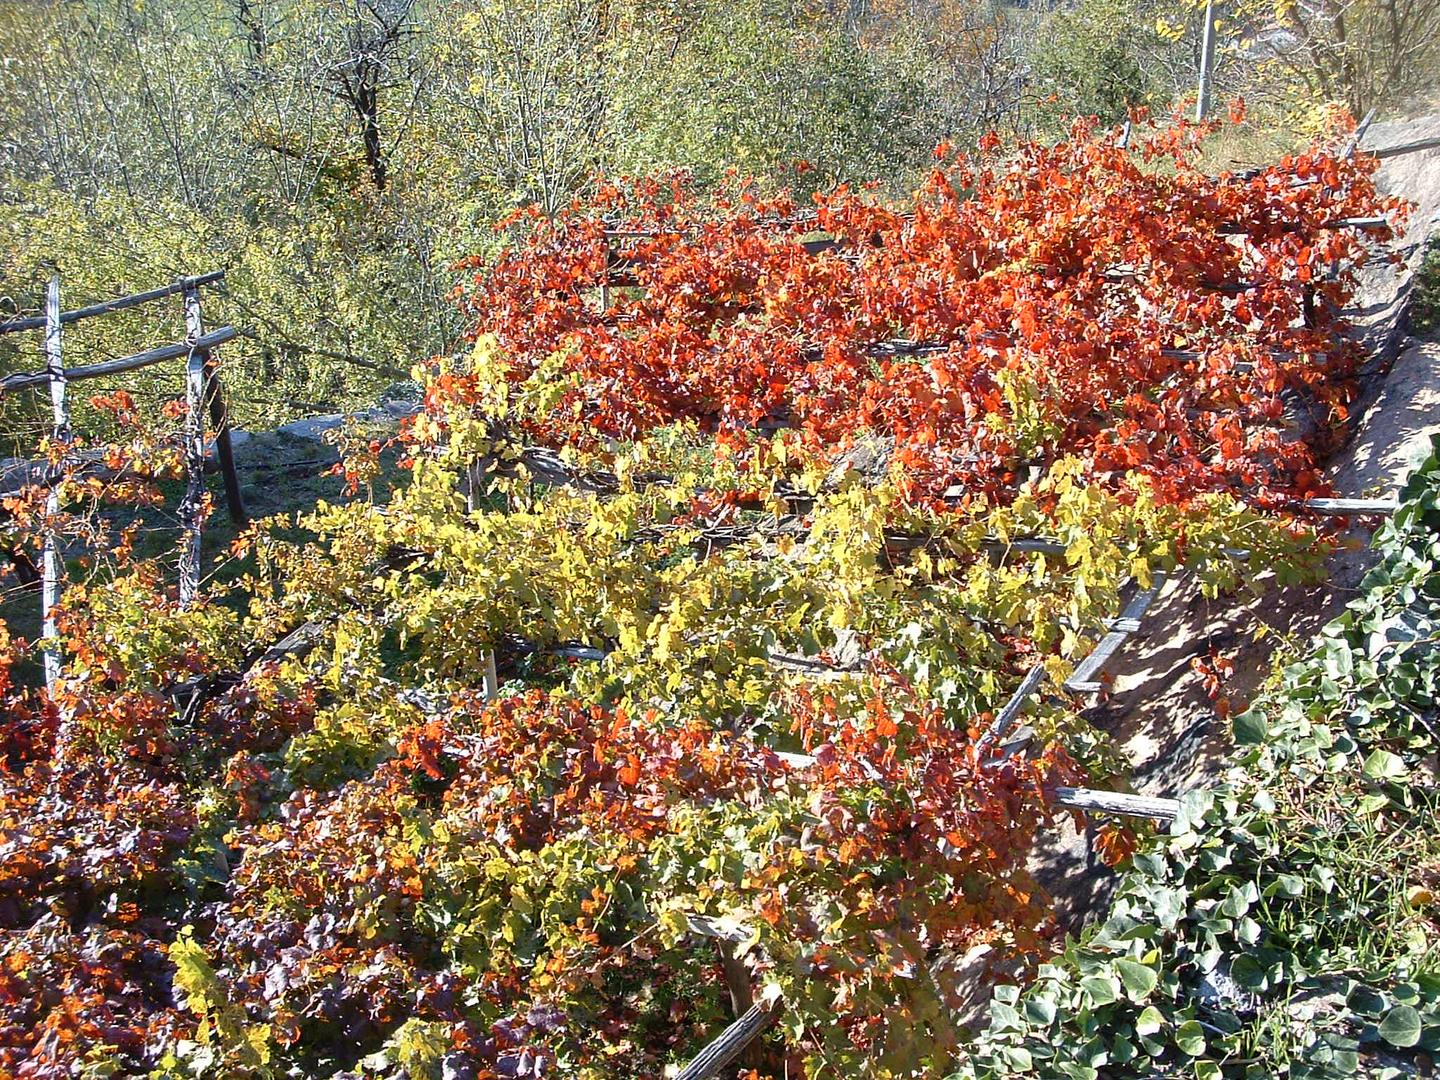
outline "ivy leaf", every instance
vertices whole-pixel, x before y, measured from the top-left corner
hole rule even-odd
[[[1163,1029],[1165,1022],[1164,1015],[1154,1006],[1147,1006],[1139,1015],[1134,1023],[1137,1034],[1144,1036],[1154,1035]]]
[[[1388,1012],[1378,1028],[1380,1036],[1387,1042],[1396,1047],[1406,1048],[1416,1046],[1420,1040],[1422,1030],[1421,1017],[1416,1009],[1408,1005],[1398,1005]]]
[[[1206,1044],[1204,1031],[1199,1021],[1189,1020],[1180,1025],[1176,1032],[1175,1043],[1182,1053],[1192,1057],[1197,1057],[1205,1052]]]
[[[1392,780],[1402,778],[1406,775],[1407,770],[1403,761],[1398,755],[1378,747],[1368,755],[1363,766],[1364,775],[1372,779],[1381,780]]]
[[[1262,709],[1250,709],[1236,716],[1233,721],[1234,739],[1238,745],[1256,745],[1264,742],[1268,731],[1265,715]]]
[[[1250,990],[1259,990],[1265,988],[1267,972],[1265,968],[1254,956],[1247,954],[1241,954],[1231,964],[1229,974],[1240,986]]]
[[[1106,974],[1095,974],[1080,980],[1080,986],[1088,998],[1092,1006],[1099,1007],[1114,1003],[1118,998],[1118,993],[1114,978]]]
[[[1119,959],[1116,963],[1117,970],[1126,992],[1133,1000],[1143,1000],[1153,991],[1158,981],[1158,973],[1149,966],[1133,960]]]
[[[1022,1047],[1006,1047],[1001,1049],[1001,1055],[1004,1059],[1009,1071],[1015,1073],[1030,1072],[1033,1068],[1033,1059],[1029,1051]]]
[[[1054,1021],[1057,1012],[1055,1002],[1048,997],[1038,996],[1031,996],[1025,1001],[1024,1010],[1026,1020],[1030,1023],[1041,1026],[1047,1026]]]

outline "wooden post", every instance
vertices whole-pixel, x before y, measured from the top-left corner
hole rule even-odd
[[[479,509],[482,496],[480,490],[485,474],[485,459],[481,458],[473,461],[466,467],[465,480],[465,495],[467,512],[474,513]]]
[[[194,602],[199,592],[205,495],[204,472],[208,352],[195,344],[204,333],[198,288],[188,285],[183,294],[187,336],[191,347],[186,366],[186,392],[187,412],[184,435],[184,452],[187,474],[187,487],[180,514],[187,531],[181,554],[179,592],[181,605],[188,606]]]
[[[47,523],[43,552],[42,597],[43,636],[46,643],[43,662],[47,689],[52,691],[59,676],[61,662],[57,644],[54,611],[60,602],[64,564],[53,522],[61,509],[60,490],[64,472],[63,457],[59,475],[51,475],[46,507]],[[51,278],[47,291],[44,344],[53,415],[52,439],[63,446],[71,440],[70,420],[66,398],[66,381],[63,369],[60,310],[60,278],[57,274]]]
[[[219,377],[215,367],[213,354],[208,351],[205,353],[208,406],[211,426],[215,433],[217,458],[221,467],[229,516],[236,525],[242,527],[248,523],[248,515],[244,505],[235,464],[228,411]]]
[[[610,307],[610,266],[614,253],[608,232],[605,237],[606,243],[605,264],[602,274],[599,295],[600,314],[602,319]]]
[[[1214,8],[1214,0],[1207,0],[1204,15],[1205,22],[1202,41],[1202,49],[1196,110],[1196,122],[1203,122],[1209,109],[1214,60],[1215,35],[1216,23]]]
[[[482,497],[481,487],[489,471],[489,456],[476,459],[467,466],[465,481],[467,511],[472,513],[479,509]],[[493,701],[498,695],[498,676],[496,668],[496,655],[492,648],[483,653],[484,670],[483,679],[484,697],[487,702]]]
[[[484,693],[486,702],[494,701],[498,694],[498,677],[496,667],[496,655],[493,649],[484,652]]]

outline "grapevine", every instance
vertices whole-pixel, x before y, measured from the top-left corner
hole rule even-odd
[[[1404,210],[1375,191],[1368,162],[1313,150],[1247,176],[1207,177],[1191,160],[1209,128],[1136,129],[1129,148],[1084,122],[1062,143],[962,156],[942,147],[927,183],[902,206],[842,188],[803,206],[738,179],[705,193],[681,175],[604,182],[555,219],[519,214],[510,248],[476,271],[457,299],[472,321],[467,353],[423,365],[426,408],[405,430],[410,482],[386,504],[322,505],[303,519],[306,541],[272,521],[237,544],[251,571],[233,592],[180,608],[159,567],[120,546],[91,585],[71,590],[59,623],[67,665],[53,698],[0,680],[0,1069],[35,1078],[98,1071],[163,1076],[652,1076],[692,1055],[731,1015],[719,956],[694,919],[730,929],[749,979],[782,988],[788,1019],[763,1053],[766,1071],[793,1076],[939,1075],[959,1058],[945,959],[988,944],[1027,971],[1052,951],[1056,930],[1025,862],[1059,785],[1105,780],[1124,765],[1063,698],[1036,701],[1029,751],[993,754],[975,741],[1034,665],[1060,684],[1129,589],[1181,568],[1211,594],[1318,574],[1327,541],[1292,501],[1325,490],[1316,465],[1354,392],[1342,314],[1371,239],[1388,236]],[[265,650],[299,626],[310,646],[280,656]],[[39,529],[34,493],[16,505],[18,530]],[[1123,861],[1134,838],[1105,830],[1105,853]],[[351,465],[358,486],[376,460],[369,444]],[[1339,222],[1380,216],[1388,222],[1362,233]],[[492,662],[503,685],[496,701],[483,692]]]

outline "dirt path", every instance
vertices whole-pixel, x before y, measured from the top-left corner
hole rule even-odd
[[[1112,686],[1094,699],[1085,716],[1114,739],[1132,763],[1134,790],[1145,795],[1174,797],[1216,781],[1232,746],[1228,724],[1217,718],[1192,662],[1214,649],[1236,662],[1227,690],[1237,702],[1250,698],[1272,669],[1277,648],[1289,643],[1301,647],[1348,602],[1368,566],[1367,539],[1373,522],[1357,522],[1346,538],[1347,546],[1329,559],[1329,580],[1308,588],[1271,589],[1258,599],[1244,596],[1208,601],[1183,574],[1174,579],[1143,623],[1145,627],[1111,663]],[[1440,149],[1391,159],[1380,171],[1380,184],[1418,204],[1407,231],[1391,248],[1404,260],[1400,271],[1380,261],[1365,270],[1356,304],[1358,331],[1372,358],[1350,439],[1332,459],[1329,470],[1339,496],[1393,495],[1415,464],[1428,454],[1431,436],[1440,431],[1440,344],[1406,338],[1404,315],[1414,273],[1429,237],[1440,234]],[[1030,864],[1054,898],[1062,925],[1074,930],[1105,907],[1115,878],[1090,857],[1087,840],[1068,827],[1054,831]],[[1419,120],[1376,125],[1364,141],[1369,149],[1440,135],[1440,114]]]

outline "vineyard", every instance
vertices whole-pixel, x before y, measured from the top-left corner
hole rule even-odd
[[[191,325],[189,396],[171,409],[184,430],[165,434],[120,390],[92,398],[111,435],[92,444],[57,427],[40,481],[6,498],[2,540],[15,566],[71,562],[46,641],[5,636],[0,673],[0,1076],[47,1077],[869,1077],[1277,1075],[1244,1006],[1196,995],[1215,970],[1253,997],[1365,964],[1298,928],[1268,938],[1280,896],[1326,908],[1325,857],[1278,840],[1263,804],[1303,807],[1321,783],[1335,836],[1356,801],[1386,843],[1433,817],[1436,667],[1436,463],[1422,469],[1401,502],[1337,500],[1326,479],[1367,360],[1347,321],[1361,272],[1407,224],[1408,204],[1376,188],[1376,161],[1347,130],[1271,165],[1212,176],[1199,162],[1219,123],[1154,125],[1137,116],[1122,132],[1080,121],[1061,142],[937,149],[929,177],[907,202],[843,186],[803,201],[732,175],[714,188],[677,173],[603,181],[555,215],[525,209],[503,223],[505,250],[461,264],[465,346],[416,370],[425,397],[392,443],[346,428],[334,502],[246,527],[199,582],[200,533],[213,509],[202,480],[210,341]],[[1210,673],[1219,718],[1234,722],[1242,770],[1218,791],[1137,797],[1123,752],[1082,714],[1163,583],[1182,576],[1212,598],[1318,582],[1350,516],[1392,510],[1361,612],[1232,718],[1219,657]],[[1365,1030],[1326,1030],[1323,1055],[1297,1034],[1292,1075],[1348,1075],[1365,1044],[1420,1054],[1440,1039],[1424,897],[1389,894],[1344,916],[1389,922],[1406,960],[1353,977],[1340,995]],[[1095,937],[1068,942],[1031,861],[1038,840],[1067,819],[1084,822],[1103,861],[1123,869],[1118,901]],[[156,504],[187,476],[180,552],[148,553],[103,504]],[[1007,970],[980,1031],[956,1020],[966,954],[985,945]],[[404,480],[388,498],[371,497],[386,454],[401,454]],[[1415,879],[1440,889],[1435,851],[1420,847]]]

